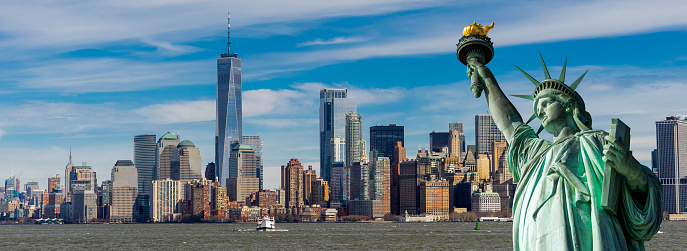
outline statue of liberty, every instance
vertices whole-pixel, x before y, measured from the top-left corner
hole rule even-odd
[[[513,209],[513,238],[514,250],[644,250],[644,241],[649,240],[659,229],[662,219],[662,190],[658,179],[652,171],[638,162],[624,144],[604,131],[592,129],[592,117],[586,110],[584,101],[575,90],[580,83],[586,72],[569,86],[565,84],[565,63],[558,80],[552,79],[542,57],[545,80],[540,82],[525,72],[519,69],[535,86],[533,95],[512,95],[532,100],[534,113],[528,122],[523,122],[522,116],[503,92],[486,64],[493,56],[493,50],[479,53],[469,51],[461,58],[461,46],[458,57],[467,65],[467,73],[472,82],[471,88],[477,98],[484,92],[493,120],[509,142],[508,157],[508,167],[518,185],[515,193]],[[619,182],[617,193],[608,195],[619,203],[611,210],[602,204],[604,181]],[[540,118],[541,126],[537,133],[527,124],[535,118]],[[544,129],[553,135],[553,141],[540,139],[538,135]],[[617,173],[617,177],[604,177],[610,167]],[[484,33],[475,35],[482,39],[488,39]]]

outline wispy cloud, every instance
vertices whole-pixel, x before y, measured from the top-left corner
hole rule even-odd
[[[305,46],[322,45],[342,44],[347,43],[353,43],[366,41],[368,39],[366,39],[359,37],[337,37],[327,40],[323,40],[320,38],[310,41],[300,43],[296,46],[301,47]]]

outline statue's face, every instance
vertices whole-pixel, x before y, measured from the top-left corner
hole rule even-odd
[[[537,105],[536,109],[537,115],[541,121],[542,126],[550,133],[555,134],[555,132],[560,131],[560,128],[566,124],[567,114],[565,106],[558,100],[553,97],[549,96],[550,97],[543,97],[538,99]]]

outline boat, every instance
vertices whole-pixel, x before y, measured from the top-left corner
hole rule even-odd
[[[275,230],[274,217],[271,217],[267,214],[266,213],[263,217],[258,219],[256,230],[259,231],[271,231]]]

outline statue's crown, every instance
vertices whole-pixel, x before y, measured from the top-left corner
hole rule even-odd
[[[492,21],[491,25],[486,26],[482,27],[481,24],[477,24],[476,22],[472,22],[474,23],[467,26],[463,29],[463,36],[479,35],[484,36],[486,37],[489,31],[490,30],[494,27],[494,23]]]
[[[584,107],[584,102],[580,95],[575,91],[582,80],[587,73],[587,71],[578,78],[574,83],[569,86],[565,84],[565,78],[567,59],[565,61],[559,79],[552,79],[541,54],[540,56],[546,80],[539,82],[523,70],[516,66],[532,83],[536,86],[532,95],[510,95],[513,96],[530,100],[536,100],[539,94],[544,93],[551,93],[547,90],[552,90],[555,92],[566,94],[576,102],[580,106]],[[531,122],[536,116],[536,111],[530,118],[527,123]],[[542,129],[540,127],[538,134]]]

